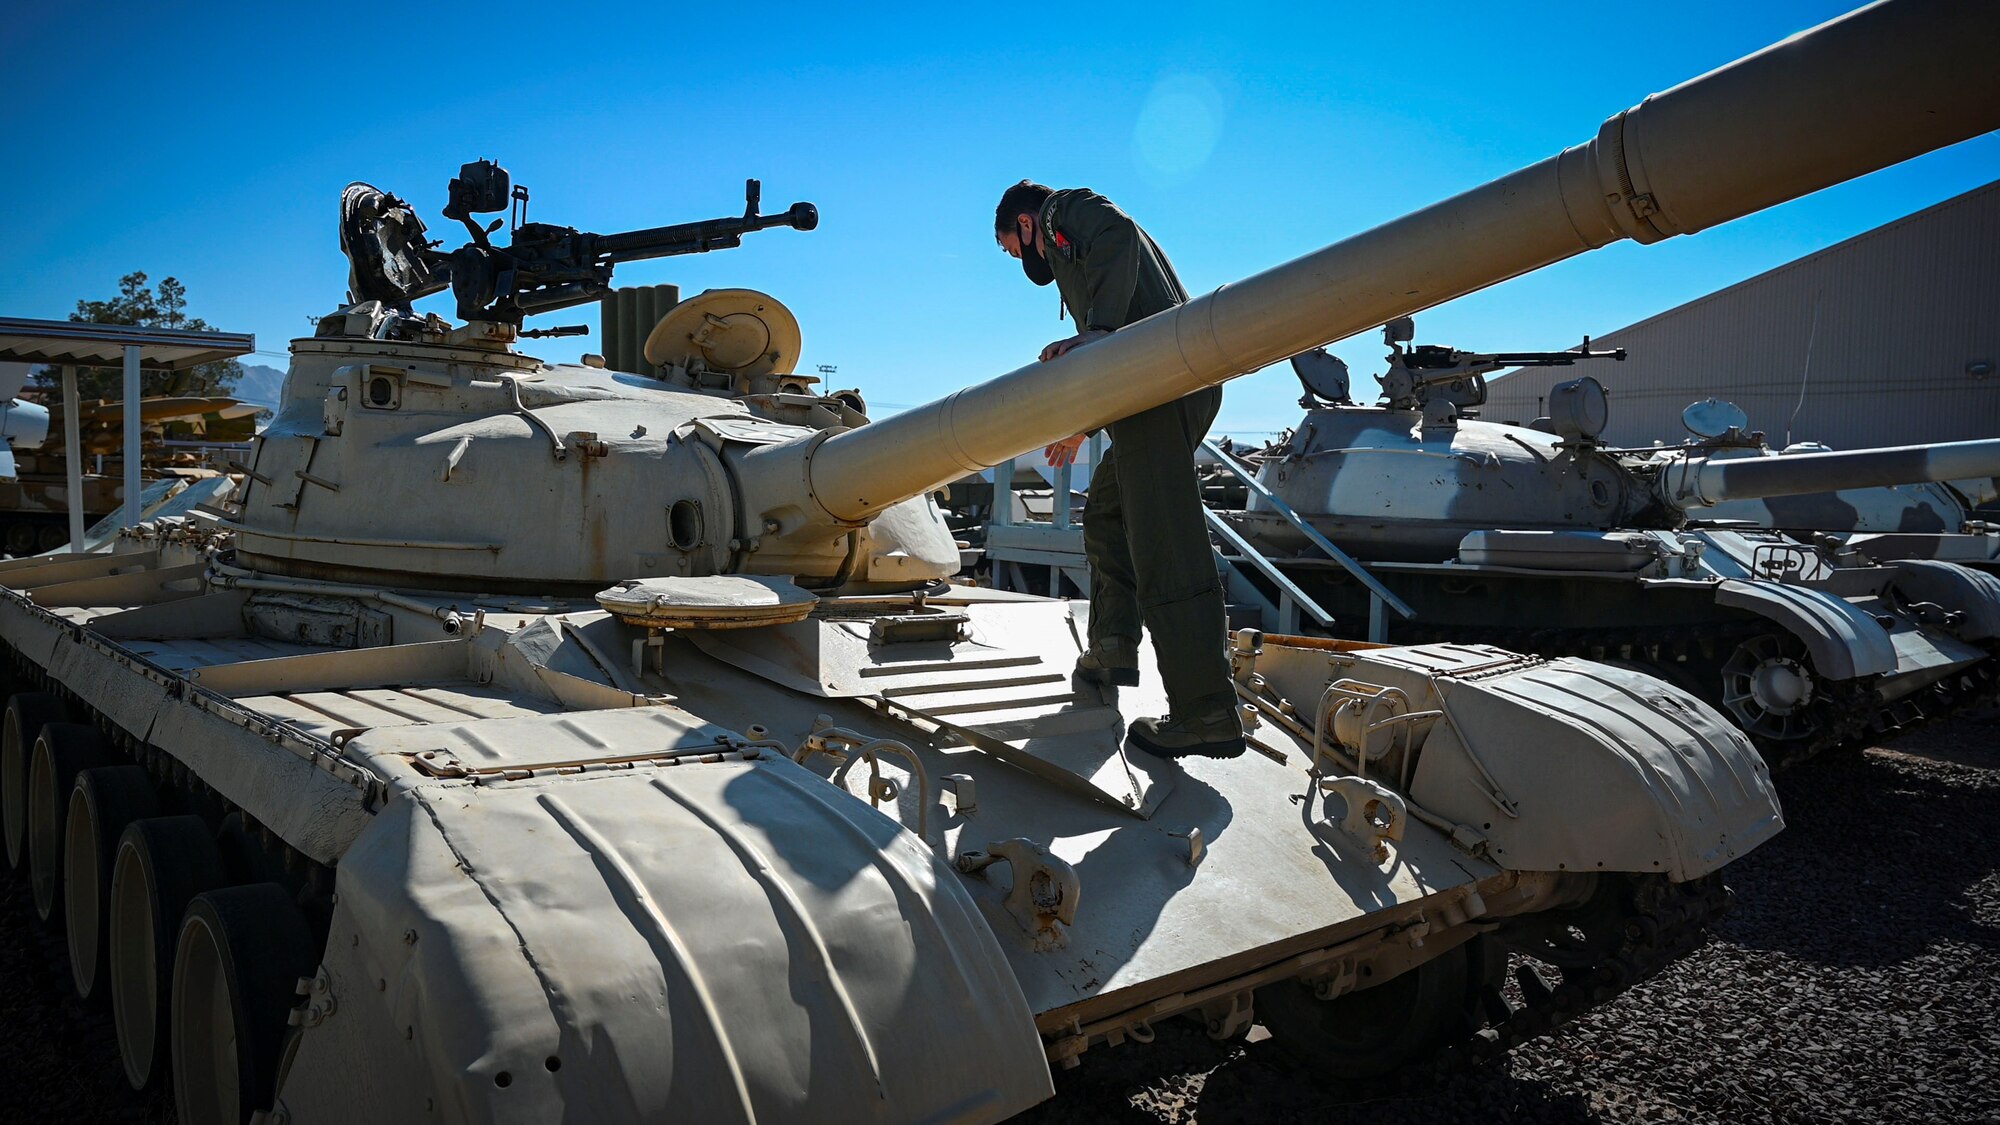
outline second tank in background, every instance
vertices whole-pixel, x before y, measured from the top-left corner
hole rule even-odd
[[[1410,344],[1414,328],[1404,319],[1384,332],[1391,350],[1380,405],[1358,406],[1322,354],[1298,359],[1307,413],[1293,432],[1255,459],[1261,484],[1335,545],[1359,559],[1415,612],[1387,618],[1390,640],[1477,640],[1550,655],[1580,655],[1640,665],[1669,676],[1725,710],[1777,762],[1867,736],[1880,737],[1946,713],[1992,690],[1992,652],[2000,637],[2000,580],[1961,565],[1918,558],[1873,559],[1764,527],[1701,518],[1719,502],[1990,475],[2000,470],[2000,441],[1770,457],[1741,457],[1741,441],[1621,451],[1599,441],[1609,409],[1602,385],[1588,376],[1559,385],[1549,398],[1549,418],[1532,428],[1481,421],[1467,413],[1485,400],[1485,374],[1508,366],[1569,364],[1604,353],[1484,354]],[[1224,519],[1358,636],[1369,619],[1369,591],[1262,497]]]

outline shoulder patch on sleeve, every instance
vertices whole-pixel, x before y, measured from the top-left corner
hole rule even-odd
[[[1041,225],[1058,252],[1065,260],[1074,260],[1074,245],[1060,228],[1055,219],[1056,212],[1063,193],[1057,192],[1050,195],[1044,206],[1041,216]]]

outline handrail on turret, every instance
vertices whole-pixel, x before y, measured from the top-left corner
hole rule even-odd
[[[1218,514],[1204,505],[1203,514],[1211,531],[1239,552],[1241,559],[1260,572],[1279,589],[1281,596],[1314,619],[1321,628],[1331,630],[1337,620],[1266,557],[1245,540]],[[1230,563],[1236,561],[1218,551],[1218,557]],[[1287,621],[1281,627],[1288,630],[1293,626]],[[1283,616],[1283,602],[1279,607]]]

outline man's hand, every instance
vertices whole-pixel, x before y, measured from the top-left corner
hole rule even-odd
[[[1051,343],[1042,350],[1039,360],[1046,362],[1063,355],[1075,348],[1109,335],[1108,331],[1101,329],[1090,329],[1067,339]]]
[[[1078,452],[1086,440],[1086,435],[1079,434],[1046,446],[1045,455],[1049,466],[1058,468],[1070,465],[1075,462]]]

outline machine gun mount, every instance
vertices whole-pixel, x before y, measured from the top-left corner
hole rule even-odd
[[[746,180],[746,211],[734,216],[612,234],[597,234],[562,226],[527,221],[528,189],[514,185],[506,169],[485,159],[463,165],[459,175],[450,182],[444,216],[463,222],[472,240],[455,251],[440,251],[441,241],[427,239],[423,222],[406,201],[362,182],[349,185],[342,198],[341,245],[350,262],[350,302],[378,301],[391,310],[409,314],[411,302],[450,287],[460,320],[520,324],[526,316],[593,301],[609,290],[614,267],[621,262],[734,248],[748,232],[782,226],[808,232],[818,225],[816,206],[800,201],[779,215],[760,215],[761,185],[756,179]],[[473,215],[510,210],[510,244],[496,247],[489,237],[504,224],[498,217],[483,225]]]
[[[1409,345],[1415,333],[1412,317],[1399,317],[1384,326],[1384,341],[1391,349],[1389,369],[1379,379],[1385,406],[1393,410],[1422,410],[1425,430],[1448,430],[1454,427],[1460,414],[1485,403],[1487,395],[1486,373],[1513,367],[1570,366],[1581,360],[1608,358],[1623,362],[1626,350],[1592,351],[1587,335],[1577,349],[1554,352],[1473,353],[1436,345]],[[1557,398],[1565,399],[1564,423],[1553,428],[1567,437],[1592,441],[1601,430],[1605,396],[1602,386],[1588,376],[1562,384],[1551,400],[1552,413],[1557,409]]]

